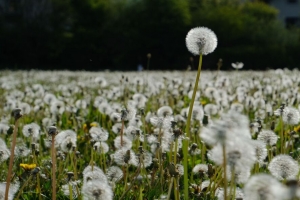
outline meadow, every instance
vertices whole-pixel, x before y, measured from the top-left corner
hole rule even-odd
[[[186,134],[188,111],[192,96],[196,72],[192,71],[93,72],[77,71],[1,71],[0,78],[0,199],[4,199],[7,180],[11,180],[7,199],[70,199],[97,200],[124,199],[143,200],[184,199],[229,200],[233,199],[258,200],[289,200],[300,199],[299,179],[300,133],[299,95],[300,75],[299,70],[278,69],[265,71],[202,71],[191,116],[190,132]],[[14,135],[16,144],[12,154]],[[184,156],[188,164],[184,165]]]

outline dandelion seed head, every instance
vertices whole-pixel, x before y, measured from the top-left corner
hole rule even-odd
[[[56,100],[52,102],[50,108],[50,112],[55,115],[60,114],[62,114],[65,110],[65,106],[64,102],[59,100]]]
[[[0,150],[0,163],[1,163],[7,160],[10,156],[10,151],[8,149],[4,149],[2,147]]]
[[[237,187],[235,193],[235,198],[236,200],[243,199],[244,199],[244,195],[243,190]],[[218,188],[216,191],[216,195],[218,199],[219,200],[223,200],[224,198],[224,189],[222,188]],[[227,194],[230,194],[230,188],[227,189]]]
[[[168,116],[166,117],[157,117],[155,116],[150,118],[150,123],[155,127],[160,128],[167,129],[171,128],[172,123],[170,123],[174,120],[173,117]]]
[[[267,174],[254,174],[256,175],[252,175],[245,185],[244,188],[244,192],[245,200],[256,200],[260,199],[269,200],[279,200],[286,199],[287,195],[287,191],[285,187],[273,177]]]
[[[135,153],[131,150],[127,150],[122,148],[122,149],[117,150],[113,155],[112,153],[112,157],[116,164],[121,166],[128,165],[138,166],[138,159]]]
[[[82,191],[83,199],[86,200],[112,200],[113,198],[113,193],[111,187],[106,183],[102,182],[99,180],[91,180],[86,183],[84,183],[82,187]]]
[[[33,137],[35,139],[39,139],[39,137],[41,134],[40,126],[35,123],[30,123],[32,124],[28,124],[23,127],[22,131],[24,136],[27,137]]]
[[[298,162],[294,160],[291,156],[285,155],[277,155],[277,156],[273,158],[269,164],[268,168],[272,175],[276,177],[277,179],[281,180],[285,179],[289,179],[296,178],[297,175],[299,171],[299,167]]]
[[[122,145],[121,142],[121,136],[117,136],[114,140],[114,145],[116,149],[124,149],[126,150],[131,149],[132,145],[132,141],[128,138],[129,137],[123,136],[122,141]]]
[[[235,63],[231,63],[231,66],[235,69],[239,69],[243,68],[244,64],[241,62],[237,62]]]
[[[113,111],[110,105],[111,104],[107,104],[109,103],[105,101],[106,102],[102,102],[102,103],[98,105],[98,108],[99,112],[107,115],[111,114],[112,110]]]
[[[300,115],[299,111],[295,108],[291,107],[285,107],[284,110],[282,117],[283,122],[289,125],[297,125],[299,123],[300,119]]]
[[[204,27],[198,27],[191,29],[188,33],[186,37],[186,45],[188,49],[192,54],[197,55],[201,54],[206,55],[213,52],[217,46],[217,38],[214,32],[208,28]]]
[[[153,134],[149,134],[151,135],[147,135],[147,140],[148,144],[152,144],[158,141],[158,138]]]
[[[134,126],[138,128],[142,126],[142,122],[140,118],[141,117],[136,116],[134,117],[129,121],[128,125],[130,126]]]
[[[73,198],[77,198],[79,194],[78,195],[77,188],[78,187],[80,186],[78,186],[80,183],[80,181],[76,180],[78,181],[69,181],[68,183],[61,186],[62,191],[64,195],[68,197],[70,196],[70,192],[69,185],[71,185],[71,187]]]
[[[203,174],[207,173],[208,169],[208,166],[205,164],[198,164],[196,165],[195,165],[192,171],[194,174],[198,174],[199,173]]]
[[[107,177],[106,176],[103,171],[99,167],[95,166],[93,166],[93,167],[89,165],[90,166],[88,166],[84,169],[82,173],[83,175],[83,182],[84,184],[92,180],[98,180],[104,183],[108,183]]]
[[[173,113],[173,111],[171,107],[169,106],[164,106],[160,107],[157,111],[157,115],[158,117],[162,117],[171,116]]]
[[[139,137],[142,133],[142,131],[138,128],[134,126],[128,126],[126,129],[125,133],[129,140],[130,139],[132,141],[138,138],[139,138]]]
[[[105,154],[109,151],[109,147],[107,143],[105,142],[96,142],[93,146],[93,147],[96,151],[98,154]]]
[[[243,184],[247,182],[251,174],[251,169],[248,167],[244,167],[246,168],[241,168],[237,171],[238,170],[235,170],[234,175],[234,181],[238,184]],[[229,168],[227,168],[227,180],[230,181],[231,181],[232,175],[232,170]]]
[[[226,150],[227,163],[228,168],[233,169],[233,167],[236,172],[238,172],[246,167],[251,168],[255,162],[256,160],[255,153],[255,149],[249,140],[238,138],[232,138],[232,142],[226,144],[225,150]],[[213,147],[208,153],[208,157],[218,165],[222,165],[223,163],[223,150],[222,145],[219,143]]]
[[[0,123],[0,134],[7,134],[8,129],[10,128],[9,125],[2,123]]]
[[[184,174],[184,166],[180,164],[176,164],[175,166],[178,172],[179,176],[183,176]]]
[[[147,99],[144,94],[136,93],[132,96],[132,99],[136,102],[137,106],[137,108],[141,108],[145,107],[147,100]]]
[[[91,138],[95,141],[97,141],[102,142],[107,140],[109,135],[109,133],[107,131],[100,127],[91,127],[91,129],[89,131]]]
[[[257,140],[263,141],[266,145],[271,146],[275,145],[277,143],[278,137],[273,131],[269,130],[263,130],[260,132],[259,133],[257,137]]]
[[[13,184],[10,184],[8,196],[8,200],[13,200],[15,195],[19,189],[20,185],[20,184],[21,183],[17,182]],[[5,195],[6,183],[0,183],[0,199],[4,199]]]
[[[25,157],[29,155],[31,151],[30,152],[30,148],[29,150],[24,143],[23,143],[16,145],[15,150],[15,156],[19,158]]]
[[[139,163],[143,162],[141,163],[143,164],[145,168],[150,166],[152,163],[152,154],[150,152],[146,151],[141,155],[140,154],[141,158],[139,159]]]
[[[117,182],[122,179],[123,175],[123,171],[118,167],[116,166],[112,166],[108,168],[107,171],[106,175],[109,181],[116,182]]]
[[[64,130],[66,131],[62,131],[56,135],[55,140],[55,146],[60,148],[62,151],[66,153],[71,151],[76,147],[77,135],[73,130]]]
[[[115,123],[112,127],[112,131],[116,134],[120,134],[120,132],[122,128],[122,123]],[[124,125],[123,130],[123,132],[126,132],[126,128]]]
[[[267,156],[267,152],[266,143],[262,142],[264,141],[258,140],[252,140],[252,145],[254,146],[256,155],[256,159],[258,163],[262,164]]]
[[[214,104],[206,104],[204,108],[204,112],[208,115],[210,116],[215,115],[218,113],[218,106]]]
[[[204,116],[204,111],[202,106],[200,105],[194,105],[193,108],[192,114],[192,118],[195,120],[202,121]]]
[[[43,99],[43,100],[46,104],[51,105],[51,103],[55,101],[56,99],[57,101],[57,99],[55,95],[51,93],[46,93]]]

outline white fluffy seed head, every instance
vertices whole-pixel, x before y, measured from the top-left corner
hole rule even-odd
[[[201,54],[206,55],[213,52],[217,46],[217,39],[216,35],[211,29],[204,27],[198,27],[191,29],[188,33],[186,37],[186,45],[188,49],[192,54],[197,55]]]
[[[277,156],[273,158],[269,164],[268,168],[272,175],[276,177],[276,178],[280,180],[287,179],[291,179],[296,178],[297,175],[299,171],[299,166],[297,162],[291,156],[287,155],[277,155]]]
[[[112,200],[113,198],[113,193],[111,187],[106,183],[102,182],[99,180],[92,180],[85,183],[83,184],[82,191],[83,199],[86,200],[90,200],[94,199],[101,200]]]

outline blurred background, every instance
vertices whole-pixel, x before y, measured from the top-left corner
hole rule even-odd
[[[300,67],[300,0],[272,0],[258,1],[236,0],[0,0],[0,69],[59,69],[82,70],[137,70],[139,65],[146,69],[149,64],[149,70],[185,70],[189,66],[193,69],[197,68],[198,57],[190,54],[185,45],[185,36],[190,29],[197,26],[206,26],[215,32],[219,41],[218,46],[215,52],[204,57],[204,69],[216,70],[219,59],[223,60],[222,69],[231,69],[231,62],[244,62],[244,69],[248,69],[291,68]]]

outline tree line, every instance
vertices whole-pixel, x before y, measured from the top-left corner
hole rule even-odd
[[[205,69],[216,69],[218,60],[223,59],[223,69],[230,69],[230,63],[238,61],[245,62],[245,69],[262,69],[284,67],[299,67],[300,32],[298,27],[287,28],[277,19],[278,10],[260,1],[242,2],[237,0],[86,0],[3,0],[0,4],[0,67],[12,69],[29,69],[33,68],[44,69],[103,70],[135,70],[140,63],[146,68],[149,58],[147,54],[151,53],[150,70],[167,69],[185,70],[188,66],[195,68],[198,59],[188,52],[185,45],[185,37],[190,28],[198,26],[206,26],[213,30],[218,38],[218,46],[214,54],[207,56],[203,64]]]

